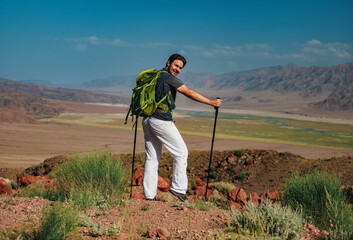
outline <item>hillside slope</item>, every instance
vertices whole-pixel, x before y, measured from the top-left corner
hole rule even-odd
[[[124,97],[115,96],[106,94],[100,94],[81,90],[77,89],[71,89],[57,88],[35,84],[26,83],[0,78],[0,88],[3,92],[8,91],[15,91],[13,90],[21,91],[32,94],[52,99],[62,100],[69,101],[77,102],[98,103],[124,104],[129,103],[129,99]]]

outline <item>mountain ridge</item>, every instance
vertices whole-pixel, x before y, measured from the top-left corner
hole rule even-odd
[[[325,97],[323,100],[310,105],[325,110],[353,110],[352,101],[353,96],[352,92],[353,88],[353,63],[344,64],[328,67],[320,67],[316,66],[308,67],[304,67],[294,64],[290,64],[283,66],[275,66],[240,72],[234,72],[217,76],[215,75],[210,76],[203,82],[196,77],[194,82],[186,80],[187,76],[192,78],[193,74],[187,73],[181,76],[181,79],[197,88],[222,90],[225,89],[238,89],[246,92],[255,91],[267,91],[269,90],[285,94],[288,93],[295,93],[304,98],[319,96]]]
[[[228,104],[228,106],[236,103],[241,104],[248,102],[261,94],[263,98],[267,92],[275,92],[283,96],[290,94],[294,94],[306,101],[305,107],[314,108],[321,111],[334,111],[338,110],[349,111],[353,109],[353,63],[349,63],[325,67],[316,66],[304,67],[292,63],[284,66],[274,66],[238,72],[233,72],[220,75],[216,75],[207,72],[201,73],[186,72],[179,75],[180,79],[188,86],[194,89],[202,89],[209,93],[210,96],[220,93],[224,98]],[[135,83],[134,77],[130,76],[115,76],[107,78],[97,79],[85,82],[80,85],[86,89],[58,88],[36,84],[26,83],[0,78],[0,88],[11,90],[18,90],[47,98],[77,102],[123,104],[130,104],[130,98],[125,94],[130,92]],[[274,104],[279,100],[268,94],[266,98],[256,100],[258,104],[270,103]],[[228,91],[228,96],[221,93]],[[96,92],[108,92],[104,94]]]
[[[36,84],[28,83],[0,78],[0,88],[3,92],[6,91],[13,91],[13,90],[26,92],[27,93],[36,95],[47,98],[59,100],[78,102],[95,103],[125,104],[129,103],[129,99],[125,97],[116,96],[107,94],[103,94],[77,89],[62,88],[58,88]]]

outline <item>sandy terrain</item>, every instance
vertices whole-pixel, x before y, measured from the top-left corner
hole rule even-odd
[[[0,168],[10,168],[27,167],[41,162],[50,157],[62,154],[82,153],[106,149],[114,153],[125,153],[132,152],[133,148],[133,131],[129,125],[126,129],[115,129],[96,127],[75,126],[54,124],[0,124]],[[214,145],[214,150],[233,150],[242,148],[269,149],[297,154],[309,159],[326,158],[337,156],[353,155],[353,150],[310,147],[285,144],[223,139],[216,139]],[[211,145],[211,138],[198,136],[187,135],[183,135],[189,150],[209,150]],[[144,152],[144,146],[143,133],[139,129],[137,139],[137,152]]]
[[[34,165],[44,161],[47,158],[62,154],[66,154],[83,153],[106,149],[114,153],[125,153],[132,152],[133,148],[133,131],[130,124],[123,129],[115,128],[108,128],[97,126],[77,126],[61,124],[44,123],[40,124],[0,123],[0,168],[22,168]],[[277,143],[271,143],[251,141],[222,139],[216,138],[214,145],[214,150],[234,150],[242,148],[263,149],[268,149],[297,154],[309,159],[326,158],[353,155],[353,150],[328,148],[311,147]],[[61,101],[55,101],[68,112],[75,113],[98,113],[105,114],[109,113],[120,114],[124,114],[128,111],[126,107],[108,106],[103,106],[90,104],[72,103]],[[209,150],[211,145],[211,138],[207,137],[188,135],[183,135],[189,150]],[[143,133],[139,129],[137,139],[137,152],[144,152],[144,146]]]

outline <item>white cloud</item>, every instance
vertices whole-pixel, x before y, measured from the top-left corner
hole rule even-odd
[[[217,57],[222,56],[220,57],[232,56],[236,57],[247,56],[268,56],[272,55],[270,53],[273,49],[274,48],[267,44],[259,43],[261,44],[245,44],[237,46],[223,45],[217,45],[211,48],[206,50],[202,49],[200,49],[200,51],[203,56],[210,57]]]
[[[306,43],[309,45],[320,45],[321,43],[321,41],[314,39],[309,41]]]
[[[352,50],[352,46],[351,45],[338,42],[328,43],[322,43],[321,41],[317,40],[312,40],[307,42],[302,46],[302,47],[300,51],[304,54],[304,56],[311,59],[322,58],[347,58],[347,59],[352,57],[352,54],[348,51]]]
[[[88,41],[92,44],[98,44],[99,39],[97,38],[99,37],[94,36],[90,36],[89,38],[88,36]]]

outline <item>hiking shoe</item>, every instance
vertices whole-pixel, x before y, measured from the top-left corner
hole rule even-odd
[[[168,191],[173,194],[173,195],[177,197],[183,202],[188,202],[188,198],[187,198],[186,194],[179,193],[174,191],[171,189]]]
[[[156,201],[156,198],[151,198],[153,199],[149,198],[144,199],[147,201]]]

